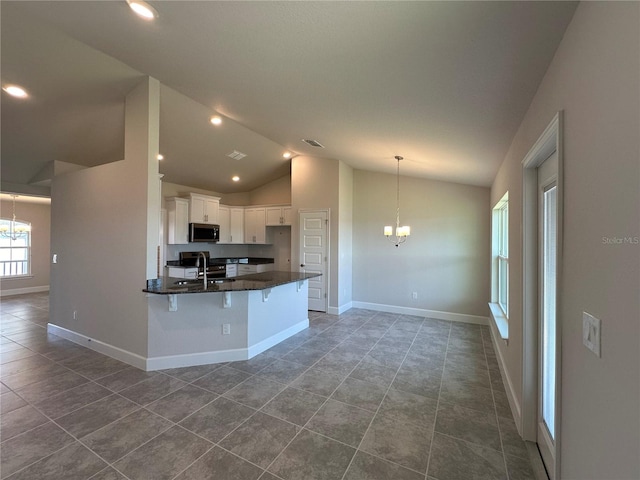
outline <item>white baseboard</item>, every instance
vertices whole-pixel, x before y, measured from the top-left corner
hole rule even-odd
[[[391,313],[412,315],[444,320],[451,321],[484,325],[489,325],[489,321],[488,317],[471,315],[414,308],[371,303],[366,302],[352,301],[352,308],[360,308]]]
[[[308,318],[260,342],[248,347],[247,352],[247,358],[251,358],[276,345],[281,342],[305,329],[309,327],[309,320]]]
[[[301,331],[309,326],[309,320],[305,319],[283,331],[247,348],[232,349],[228,350],[153,357],[147,358],[86,336],[50,323],[47,325],[48,332],[56,335],[93,350],[116,359],[143,370],[150,371],[208,364],[245,360],[249,359]]]
[[[7,289],[2,289],[0,292],[0,297],[10,296],[17,295],[32,293],[46,292],[50,290],[50,285],[43,285],[45,286],[27,287],[23,288]]]
[[[353,302],[349,302],[345,304],[344,304],[339,307],[328,307],[328,314],[337,315],[339,315],[347,311],[352,308],[353,308]]]
[[[147,366],[147,359],[139,355],[89,337],[56,325],[48,323],[47,328],[48,333],[51,333],[98,352],[116,359],[141,369],[146,370]]]
[[[491,338],[497,357],[501,375],[514,419],[520,435],[522,435],[521,428],[522,423],[521,418],[521,405],[517,400],[517,396],[512,382],[505,365],[505,361],[500,348],[500,344],[505,345],[496,325],[492,321],[490,324]]]

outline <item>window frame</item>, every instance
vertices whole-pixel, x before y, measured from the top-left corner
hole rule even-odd
[[[0,268],[0,279],[5,280],[28,278],[32,276],[32,227],[31,222],[15,219],[15,225],[23,225],[27,227],[26,240],[27,238],[26,245],[15,245],[14,242],[19,241],[0,236],[0,251],[9,251],[9,260],[0,260],[0,264],[3,268]],[[26,267],[21,271],[24,273],[5,275],[5,263],[26,263]],[[13,260],[13,252],[18,249],[22,250],[26,249],[26,259],[22,260]],[[0,220],[4,222],[12,222],[13,219],[2,217]],[[9,270],[11,273],[11,268],[9,265]],[[8,245],[4,244],[8,242]]]
[[[509,194],[508,190],[492,209],[492,217],[491,229],[492,241],[491,246],[492,250],[491,269],[491,300],[489,304],[491,315],[501,336],[504,340],[508,340],[509,296],[509,203],[508,198]]]

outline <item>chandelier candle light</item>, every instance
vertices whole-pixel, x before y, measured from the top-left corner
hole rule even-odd
[[[404,158],[401,156],[394,156],[398,163],[397,164],[397,198],[396,221],[395,237],[393,237],[393,226],[384,226],[384,234],[388,239],[394,243],[396,247],[405,242],[410,234],[410,226],[400,226],[400,212],[399,193],[400,171],[400,161]]]
[[[15,200],[19,195],[11,195],[13,199],[13,213],[12,220],[8,225],[5,223],[0,226],[0,234],[2,237],[9,238],[15,241],[16,240],[26,235],[29,231],[29,227],[23,224],[17,225],[16,219],[15,208]]]

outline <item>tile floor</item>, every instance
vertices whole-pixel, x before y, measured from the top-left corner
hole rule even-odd
[[[534,479],[525,443],[520,440],[510,411],[487,327],[355,309],[337,317],[310,312],[310,328],[248,361],[148,372],[139,370],[47,333],[48,294],[31,294],[1,299],[0,479],[88,479],[97,480],[140,479],[303,480],[326,479],[363,480]]]

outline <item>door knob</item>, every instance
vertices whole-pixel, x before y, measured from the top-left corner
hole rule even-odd
[[[300,267],[305,267],[305,264],[300,264]]]

